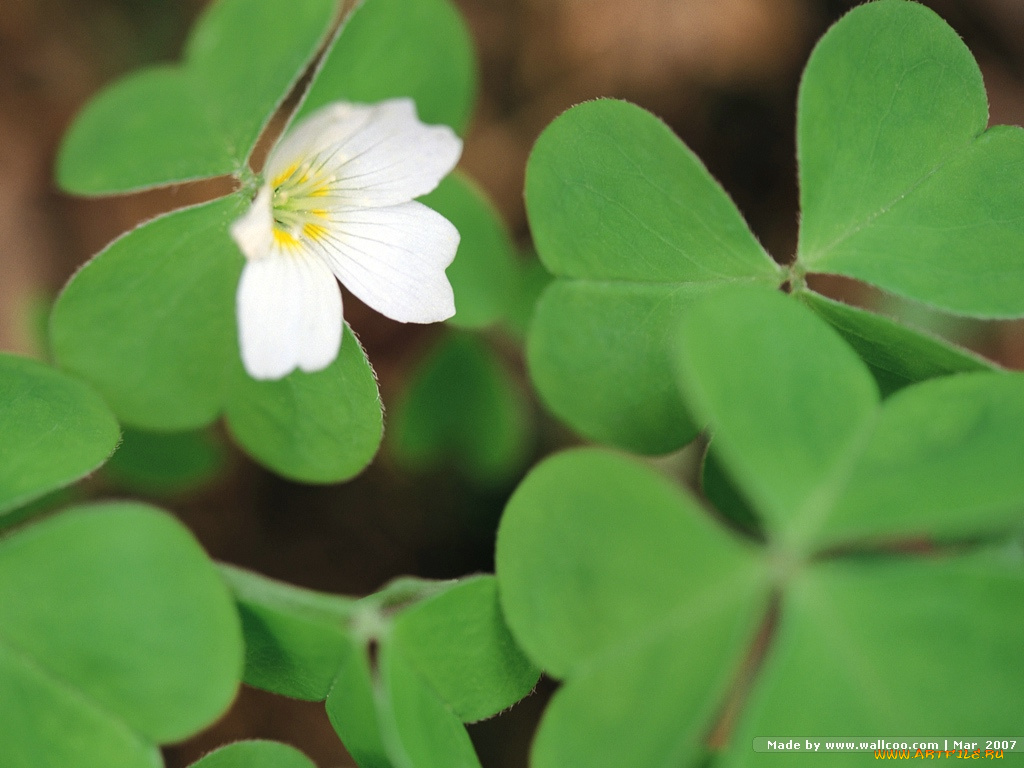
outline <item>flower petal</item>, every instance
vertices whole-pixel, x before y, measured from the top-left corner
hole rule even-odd
[[[317,256],[301,250],[283,252],[276,250],[265,257],[250,259],[243,270],[237,293],[237,314],[241,355],[246,370],[254,379],[279,379],[297,368],[310,373],[325,368],[337,357],[341,342],[342,324],[341,295],[333,274]]]
[[[231,224],[230,234],[248,260],[265,256],[273,246],[273,217],[271,205],[271,190],[265,184],[259,191],[246,213]]]
[[[313,194],[324,199],[326,206],[389,206],[408,201],[432,191],[457,163],[462,149],[461,139],[446,125],[426,125],[418,119],[414,102],[404,97],[370,105],[336,102],[319,109],[288,133],[268,158],[265,175],[271,185],[296,173],[306,173],[311,181]]]
[[[444,271],[454,258],[459,242],[459,233],[447,219],[421,203],[410,202],[385,208],[344,209],[332,211],[326,233],[316,244],[321,255],[344,286],[369,306],[388,317],[401,322],[431,323],[446,319],[455,314],[453,291]]]

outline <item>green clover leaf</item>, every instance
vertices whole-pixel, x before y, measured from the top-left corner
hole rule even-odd
[[[475,577],[459,582],[432,583],[411,579],[399,580],[361,601],[318,593],[273,581],[239,569],[223,567],[223,574],[236,595],[246,640],[245,682],[257,687],[301,699],[326,702],[326,711],[348,750],[361,766],[408,768],[476,767],[480,766],[463,723],[490,717],[516,702],[530,691],[539,675],[513,642],[499,608],[494,577]]]
[[[1019,725],[1020,691],[1021,604],[1024,576],[1020,561],[990,547],[938,550],[930,558],[912,554],[913,542],[973,541],[1010,529],[1024,520],[1024,459],[1017,448],[1024,437],[1024,376],[988,372],[965,373],[908,386],[881,404],[866,371],[843,341],[797,302],[775,293],[736,289],[695,306],[684,320],[678,351],[680,383],[693,410],[708,419],[721,468],[762,521],[781,599],[778,629],[731,742],[725,765],[749,765],[768,760],[749,749],[752,738],[769,733],[839,734],[964,732],[981,729],[1010,730]],[[972,680],[970,704],[960,698],[956,679]],[[713,348],[703,341],[710,328],[716,329],[721,346]],[[727,403],[717,387],[726,386],[735,396]]]
[[[1017,731],[1021,725],[1022,688],[1021,657],[1024,593],[1024,563],[1005,552],[993,550],[933,558],[894,558],[877,562],[831,561],[817,564],[790,582],[783,599],[779,626],[729,749],[720,762],[723,767],[776,765],[780,756],[755,753],[750,747],[754,737],[777,733],[941,735]],[[831,754],[812,763],[830,766],[862,765],[868,754]]]
[[[181,432],[146,432],[138,430],[125,430],[121,444],[103,470],[104,476],[113,481],[119,488],[146,495],[168,497],[200,487],[218,478],[226,468],[227,456],[223,443],[209,429]]]
[[[912,383],[952,373],[1001,370],[999,366],[975,354],[950,344],[936,336],[902,325],[886,317],[835,301],[811,291],[805,291],[798,294],[800,299],[837,330],[869,366],[884,396]]]
[[[339,356],[324,370],[308,374],[296,372],[277,381],[254,381],[238,366],[225,412],[227,427],[238,443],[254,458],[279,473],[304,482],[327,483],[353,477],[371,462],[381,441],[383,428],[381,404],[374,373],[358,340],[346,324]]]
[[[393,642],[461,721],[469,723],[486,719],[507,708],[531,691],[539,672],[523,655],[509,633],[497,599],[497,584],[492,576],[481,576],[464,580],[460,584],[405,609],[395,622]]]
[[[791,288],[845,335],[872,365],[888,392],[930,376],[995,367],[942,341],[815,295],[805,285],[808,271],[847,275],[932,306],[982,318],[1024,315],[1024,204],[1019,179],[1024,166],[1024,131],[1000,126],[984,132],[988,112],[980,71],[959,37],[931,10],[904,0],[880,0],[854,9],[826,34],[809,60],[801,86],[798,115],[801,215],[799,249],[788,276]],[[556,278],[539,301],[528,342],[530,374],[550,409],[586,437],[645,453],[665,453],[688,442],[698,429],[681,404],[671,382],[668,347],[675,324],[695,297],[737,281],[780,285],[787,277],[764,255],[733,206],[692,154],[655,117],[622,102],[596,101],[574,107],[552,123],[537,142],[528,165],[526,195],[530,223],[543,264]]]
[[[544,266],[558,278],[540,298],[528,344],[528,359],[533,380],[552,410],[588,437],[643,452],[666,452],[689,442],[695,433],[672,385],[666,349],[670,321],[694,296],[734,281],[760,281],[770,285],[780,285],[784,276],[755,240],[734,205],[694,155],[660,121],[639,108],[622,102],[602,100],[578,105],[554,121],[537,141],[527,167],[526,202],[536,246]]]
[[[716,455],[744,497],[755,508],[778,540],[803,552],[867,538],[963,537],[1002,529],[1019,518],[1024,495],[1024,455],[1014,448],[1024,437],[1024,376],[995,372],[978,372],[933,379],[904,389],[883,403],[867,368],[837,334],[791,298],[775,293],[734,288],[694,307],[683,320],[683,335],[678,352],[680,379],[690,407],[711,425]],[[701,336],[714,327],[714,340]]]
[[[122,192],[219,175],[241,174],[259,136],[324,39],[337,8],[337,0],[265,0],[254,6],[249,0],[217,0],[204,14],[186,44],[183,64],[154,66],[118,81],[95,98],[78,117],[65,138],[57,163],[57,180],[66,191],[89,195]]]
[[[981,72],[963,41],[932,10],[904,0],[883,0],[854,9],[821,39],[809,61],[801,85],[798,110],[798,147],[802,213],[797,262],[809,271],[847,275],[940,308],[979,317],[1017,317],[1024,314],[1024,197],[1019,180],[1024,168],[1024,130],[999,125],[987,131],[988,109]]]
[[[121,437],[115,417],[96,393],[81,382],[36,361],[7,354],[0,354],[0,497],[0,516],[49,492],[74,482],[100,466],[114,451]]]
[[[508,625],[528,656],[563,683],[543,719],[533,747],[532,766],[698,766],[708,737],[726,711],[738,714],[722,764],[732,767],[772,759],[751,751],[757,735],[1009,732],[1019,726],[1024,684],[1024,561],[995,547],[969,545],[1011,532],[1024,521],[1024,375],[976,371],[912,384],[882,403],[869,370],[842,338],[798,300],[762,286],[732,286],[694,303],[685,313],[675,351],[680,387],[689,410],[710,425],[713,453],[705,467],[706,492],[741,528],[757,533],[745,545],[671,482],[632,460],[592,449],[567,452],[545,461],[528,476],[509,502],[497,536],[497,577]],[[751,665],[752,653],[768,641],[764,666]],[[965,705],[958,695],[961,680],[971,680]],[[922,541],[935,550],[921,557]]]
[[[480,486],[494,486],[511,480],[527,461],[530,441],[530,412],[528,399],[499,356],[483,341],[467,333],[453,333],[440,341],[411,375],[407,390],[396,406],[391,425],[392,446],[395,456],[403,465],[417,469],[434,468],[447,462]],[[459,408],[452,408],[452,402],[459,402]]]
[[[768,604],[768,569],[757,549],[717,525],[690,496],[653,471],[627,458],[591,448],[561,453],[537,466],[518,488],[506,508],[498,534],[496,564],[502,607],[514,635],[530,658],[552,676],[565,681],[548,707],[534,742],[531,765],[540,768],[569,765],[610,766],[692,765],[704,751],[703,740]]]
[[[301,752],[285,744],[261,740],[247,740],[233,743],[220,748],[208,754],[190,766],[190,768],[315,768],[314,763]]]
[[[5,764],[17,768],[46,768],[71,765],[87,768],[151,768],[160,764],[158,745],[185,739],[220,718],[235,696],[242,667],[242,648],[237,614],[217,571],[187,530],[169,515],[138,503],[109,503],[72,509],[0,538],[0,710],[0,737]]]
[[[296,116],[300,118],[326,104],[339,99],[372,103],[396,97],[410,97],[415,100],[420,118],[426,123],[445,123],[462,134],[468,122],[476,89],[476,71],[471,37],[461,17],[448,0],[361,0],[320,65],[319,70]]]
[[[245,202],[239,194],[166,214],[120,237],[80,269],[58,297],[51,314],[50,335],[53,353],[60,366],[93,382],[125,425],[152,430],[181,430],[201,427],[213,421],[223,407],[237,350],[234,301],[243,258],[226,233],[228,225],[242,212]]]

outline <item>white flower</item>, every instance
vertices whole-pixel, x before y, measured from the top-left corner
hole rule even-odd
[[[449,127],[421,124],[411,99],[395,99],[371,105],[337,102],[321,108],[291,130],[271,152],[264,168],[265,182],[248,211],[231,226],[230,233],[247,259],[237,291],[237,313],[241,356],[247,372],[256,379],[277,379],[297,368],[309,372],[325,368],[336,358],[342,340],[342,303],[336,279],[369,306],[397,321],[427,323],[446,319],[455,313],[452,289],[443,270],[453,261],[460,235],[450,221],[413,199],[429,192],[455,167],[463,144]]]

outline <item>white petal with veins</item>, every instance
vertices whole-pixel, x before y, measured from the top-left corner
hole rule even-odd
[[[345,209],[333,212],[327,234],[320,243],[320,252],[338,278],[348,289],[367,305],[388,317],[403,322],[430,323],[447,319],[455,313],[453,292],[444,270],[453,260],[460,238],[458,231],[447,219],[421,203],[409,202],[385,208]]]
[[[408,99],[394,99],[374,105],[335,103],[322,108],[309,117],[274,150],[267,164],[267,176],[274,184],[293,174],[306,174],[316,196],[330,197],[332,204],[350,206],[386,206],[408,201],[432,191],[455,166],[462,151],[462,142],[447,125],[425,125],[417,119],[414,103]]]
[[[299,253],[277,253],[249,260],[244,267],[237,293],[237,310],[240,346],[243,363],[249,374],[255,379],[278,379],[297,368],[310,373],[325,368],[336,358],[340,346],[342,329],[342,310],[341,295],[334,276],[324,263],[313,255]]]

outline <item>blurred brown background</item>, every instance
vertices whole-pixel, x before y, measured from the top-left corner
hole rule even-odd
[[[797,219],[793,118],[799,74],[816,38],[853,3],[840,0],[457,0],[474,36],[481,67],[481,93],[461,165],[489,191],[518,241],[529,244],[522,195],[524,167],[531,145],[548,121],[573,104],[601,95],[629,99],[662,116],[697,153],[730,193],[770,252],[783,261],[794,251]],[[39,355],[39,312],[78,266],[118,234],[155,213],[189,202],[194,190],[168,190],[90,202],[57,193],[50,179],[59,138],[80,106],[103,84],[138,65],[174,58],[203,0],[0,0],[0,349]],[[184,518],[214,556],[307,586],[352,594],[365,594],[399,573],[445,578],[490,568],[495,526],[509,488],[479,489],[449,473],[411,476],[395,468],[385,452],[361,478],[341,487],[315,488],[286,483],[233,454],[227,475],[201,492],[163,502]],[[992,123],[1024,124],[1024,4],[1018,0],[934,0],[928,3],[959,31],[981,64],[989,91]],[[230,715],[213,731],[167,752],[169,766],[183,766],[214,745],[242,737],[280,738],[301,747],[323,767],[351,765],[319,706],[292,702],[246,690]],[[379,375],[385,404],[392,404],[406,374],[438,329],[401,326],[370,312],[346,296],[346,317],[360,335]],[[529,738],[550,685],[505,715],[471,729],[486,768],[525,766]],[[1016,322],[967,330],[972,345],[1011,367],[1024,367],[1024,329]],[[537,455],[571,438],[555,426],[542,427],[534,450]],[[851,300],[872,301],[859,287],[832,280],[822,288]]]

